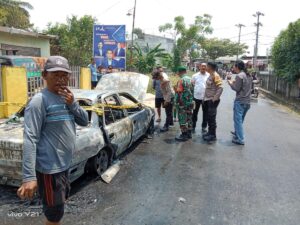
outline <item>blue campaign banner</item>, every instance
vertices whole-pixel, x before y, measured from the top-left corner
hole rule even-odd
[[[93,55],[96,61],[97,66],[105,69],[112,68],[114,70],[122,71],[126,69],[126,48],[125,29],[125,25],[94,25],[93,36]]]

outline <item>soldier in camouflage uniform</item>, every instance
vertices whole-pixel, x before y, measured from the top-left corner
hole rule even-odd
[[[191,83],[191,78],[187,76],[185,67],[179,67],[178,70],[178,74],[179,72],[180,79],[177,84],[175,99],[175,103],[177,108],[178,108],[178,114],[179,122],[181,130],[181,135],[175,138],[177,141],[186,141],[191,138],[192,138],[192,124],[193,102],[193,87]]]

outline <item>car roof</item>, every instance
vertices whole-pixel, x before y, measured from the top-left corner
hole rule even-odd
[[[87,99],[93,102],[96,102],[99,97],[105,94],[116,94],[116,92],[109,91],[95,90],[96,89],[92,90],[75,89],[71,89],[74,95],[74,98],[79,99]]]

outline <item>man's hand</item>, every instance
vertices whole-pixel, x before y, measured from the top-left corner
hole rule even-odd
[[[69,88],[65,87],[63,88],[61,88],[58,93],[63,97],[67,105],[69,105],[73,104],[74,100],[74,96],[72,92],[71,92]]]
[[[163,103],[164,107],[166,107],[171,103],[169,102],[165,102]]]
[[[27,181],[29,182],[24,182],[20,188],[18,189],[17,194],[22,200],[27,199],[32,199],[37,189],[37,181]]]
[[[231,85],[235,82],[232,80],[228,80],[228,84]]]

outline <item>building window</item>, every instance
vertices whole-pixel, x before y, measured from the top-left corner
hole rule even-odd
[[[41,55],[41,49],[39,48],[27,47],[12,45],[4,44],[2,43],[1,45],[2,55],[16,55],[29,56],[40,57]]]

